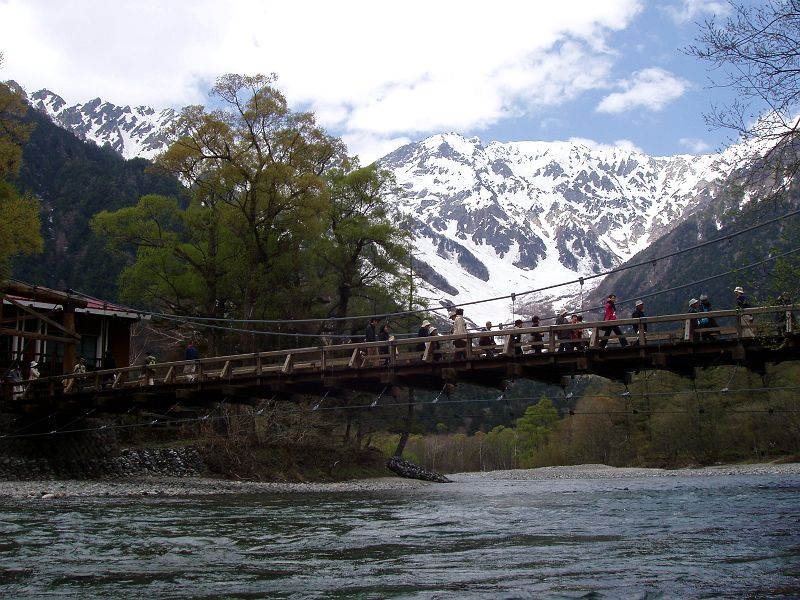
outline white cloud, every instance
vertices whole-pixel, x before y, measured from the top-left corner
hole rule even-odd
[[[704,154],[711,150],[711,145],[699,138],[680,138],[679,142],[681,146],[685,147],[693,154]]]
[[[676,5],[670,5],[661,7],[677,24],[684,24],[693,21],[703,15],[717,15],[722,16],[730,14],[731,10],[730,4],[723,0],[682,0]]]
[[[618,85],[624,91],[612,93],[603,98],[596,108],[597,112],[612,113],[621,113],[639,107],[657,111],[662,109],[673,100],[681,96],[690,86],[689,82],[672,74],[666,70],[656,67],[651,67],[634,73],[631,79],[621,81]]]
[[[620,149],[629,152],[635,152],[645,154],[645,152],[633,142],[631,140],[623,139],[616,140],[613,144],[604,144],[588,138],[578,137],[571,137],[568,141],[574,144],[582,145],[593,150],[613,150]]]
[[[158,108],[205,102],[209,83],[223,73],[278,73],[278,83],[292,106],[307,106],[316,112],[320,123],[352,141],[353,150],[373,158],[391,141],[413,134],[449,130],[480,130],[510,116],[528,115],[544,106],[559,105],[589,90],[604,87],[616,57],[606,46],[609,34],[627,28],[643,7],[642,0],[563,0],[558,3],[522,3],[500,0],[490,5],[478,0],[425,2],[421,0],[398,2],[303,0],[281,3],[252,0],[140,0],[135,4],[93,0],[6,0],[0,3],[0,38],[6,61],[3,76],[17,80],[31,92],[46,87],[63,96],[70,105],[96,97],[119,104],[145,104]]]

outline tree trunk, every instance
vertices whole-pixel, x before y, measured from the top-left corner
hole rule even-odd
[[[401,436],[393,456],[401,458],[410,435],[413,416],[415,395],[413,388],[408,388],[408,408],[404,430],[402,431]]]

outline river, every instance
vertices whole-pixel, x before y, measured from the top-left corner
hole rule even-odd
[[[462,474],[449,484],[428,484],[414,488],[303,494],[238,494],[186,496],[23,498],[3,497],[0,519],[0,596],[10,598],[698,598],[800,598],[800,474],[734,474],[527,479],[508,472],[502,476]]]

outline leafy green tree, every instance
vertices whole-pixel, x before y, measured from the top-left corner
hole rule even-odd
[[[386,196],[394,188],[395,182],[390,172],[379,169],[375,164],[362,168],[347,161],[340,167],[328,172],[329,200],[322,213],[326,230],[313,246],[322,279],[318,287],[333,290],[334,300],[330,308],[330,316],[345,317],[349,312],[354,299],[360,300],[358,312],[370,312],[376,305],[385,306],[400,295],[401,288],[408,285],[407,278],[402,275],[401,268],[407,257],[406,242],[409,234],[398,227],[398,216],[386,200]]]
[[[534,454],[543,448],[548,443],[550,436],[558,422],[558,412],[549,398],[542,398],[537,404],[529,406],[522,417],[517,420],[517,433],[522,456],[523,464],[532,459]]]
[[[236,282],[236,297],[225,299],[235,303],[235,313],[246,318],[258,318],[269,314],[271,293],[284,282],[286,273],[275,274],[276,266],[286,267],[296,263],[291,258],[320,232],[318,216],[325,207],[325,171],[340,163],[344,157],[344,145],[317,126],[312,113],[295,113],[290,111],[282,94],[271,85],[276,78],[259,75],[250,77],[232,74],[221,77],[212,90],[212,96],[223,108],[209,112],[202,106],[185,107],[175,129],[177,138],[167,151],[155,159],[159,167],[179,177],[191,187],[196,198],[212,207],[224,205],[225,226],[242,242],[241,258],[230,266]]]
[[[190,186],[191,202],[186,209],[173,199],[160,196],[144,196],[136,207],[98,214],[93,221],[94,231],[117,249],[135,249],[135,261],[123,270],[120,282],[125,299],[143,299],[173,313],[210,315],[250,320],[344,317],[354,310],[365,312],[395,308],[393,298],[405,284],[400,267],[406,256],[404,234],[386,197],[395,184],[390,174],[373,165],[363,168],[346,156],[341,142],[318,129],[310,113],[291,113],[282,94],[272,87],[273,77],[228,75],[218,81],[212,92],[225,108],[209,112],[204,107],[185,108],[176,130],[176,141],[156,161],[157,168],[172,173]],[[320,326],[299,325],[283,332],[331,333]]]
[[[15,188],[5,180],[18,174],[21,165],[22,147],[30,133],[30,127],[23,123],[22,119],[27,111],[27,105],[22,95],[8,84],[0,83],[0,213],[3,217],[0,221],[0,280],[5,279],[10,274],[10,258],[22,254],[31,254],[41,251],[43,244],[40,232],[39,207],[35,199],[28,197],[20,197]],[[2,65],[2,56],[0,52],[0,65]]]

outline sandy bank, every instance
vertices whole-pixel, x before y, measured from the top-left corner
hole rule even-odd
[[[448,485],[394,477],[375,478],[331,483],[287,483],[235,481],[201,478],[140,477],[138,478],[99,480],[0,481],[0,498],[50,500],[73,497],[137,497],[160,496],[192,496],[226,494],[326,493],[415,489],[427,486],[444,486]],[[800,476],[800,463],[766,463],[762,464],[728,465],[671,470],[648,468],[619,468],[602,465],[587,465],[548,467],[535,469],[449,474],[449,478],[456,482],[465,482],[477,480],[531,480],[654,477],[734,475],[763,475]]]

